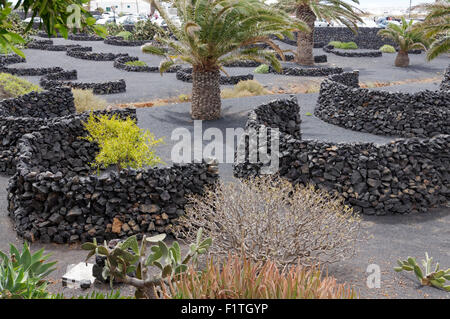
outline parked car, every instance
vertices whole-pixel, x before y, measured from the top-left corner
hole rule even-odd
[[[314,26],[317,27],[328,27],[333,26],[333,24],[323,20],[318,20],[320,21],[315,21]]]
[[[39,17],[34,17],[33,19],[33,23],[41,23],[44,21]],[[30,23],[32,19],[31,17],[24,19],[23,22],[28,23]]]
[[[117,21],[117,17],[116,19],[113,17],[109,17],[107,18],[103,18],[96,21],[96,24],[103,25],[107,24],[108,23],[115,23],[113,22]]]

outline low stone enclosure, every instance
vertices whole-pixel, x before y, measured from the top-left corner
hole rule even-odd
[[[353,130],[372,133],[372,134],[405,137],[430,137],[440,134],[450,134],[450,90],[426,91],[414,93],[401,93],[364,89],[359,87],[359,71],[354,71],[331,76],[322,82],[317,106],[315,110],[315,115],[326,122]],[[448,83],[448,70],[444,81]],[[440,87],[445,88],[445,84]]]
[[[82,89],[92,89],[94,94],[98,94],[99,95],[121,93],[126,91],[126,82],[122,79],[113,81],[101,82],[74,82],[70,80],[77,80],[77,70],[66,71],[59,67],[39,68],[17,68],[8,66],[6,65],[26,62],[26,59],[14,54],[12,55],[0,55],[0,72],[4,72],[20,76],[42,76],[40,83],[41,87],[48,90],[58,87],[68,87]]]
[[[331,45],[327,45],[322,48],[325,52],[334,54],[339,56],[348,57],[373,57],[373,58],[382,56],[382,52],[377,50],[369,51],[361,51],[343,50],[335,49],[335,47]]]
[[[254,77],[253,74],[246,74],[248,75],[228,76],[220,76],[220,84],[223,85],[234,85],[240,82],[241,81],[249,80],[253,80]],[[177,71],[176,72],[176,78],[179,80],[186,82],[192,83],[193,79],[192,70],[192,68],[184,68]]]
[[[57,119],[35,131],[24,135],[19,143],[19,151],[17,159],[17,172],[10,180],[8,188],[8,210],[19,235],[30,241],[53,242],[57,243],[99,240],[127,237],[137,233],[139,237],[144,233],[171,233],[171,227],[178,217],[184,214],[184,206],[187,201],[186,196],[190,194],[201,194],[206,186],[212,186],[218,178],[216,162],[176,165],[166,168],[151,168],[140,170],[131,169],[102,171],[98,173],[89,166],[98,150],[97,145],[78,138],[86,134],[81,123],[89,117],[87,113]],[[128,116],[135,118],[135,109],[117,110],[121,118]]]
[[[128,56],[128,54],[126,53],[104,53],[90,52],[92,51],[92,47],[74,47],[68,49],[66,54],[71,57],[87,60],[96,61],[112,61],[117,58],[119,57]]]
[[[269,127],[279,129],[279,176],[286,178],[294,184],[310,184],[332,191],[336,191],[344,197],[346,202],[359,212],[380,215],[400,213],[421,212],[448,202],[450,198],[450,135],[442,135],[424,139],[415,138],[400,140],[379,146],[370,143],[348,144],[344,143],[340,144],[301,139],[299,130],[292,129],[298,121],[300,108],[295,97],[275,101],[259,106],[249,114],[245,132],[237,149],[246,149],[247,157],[241,161],[237,160],[234,167],[234,175],[239,178],[246,178],[259,175],[264,165],[260,163],[249,163],[248,154],[256,151],[249,147],[248,139],[244,136],[251,134],[250,129],[260,130]],[[293,124],[286,127],[286,123]]]
[[[17,143],[23,134],[32,132],[45,125],[54,118],[67,116],[76,112],[74,104],[74,100],[70,88],[54,88],[52,90],[40,93],[32,92],[17,98],[7,99],[0,101],[0,133],[1,138],[0,151],[0,173],[5,173],[11,175],[15,173],[16,164],[15,157],[17,153]]]
[[[126,40],[122,37],[116,36],[108,36],[104,41],[105,44],[117,46],[141,46],[151,41],[147,40]]]
[[[240,60],[242,61],[238,61],[230,62],[224,65],[226,67],[257,67],[261,65],[263,63],[259,62],[250,60]],[[327,55],[317,55],[319,56],[314,56],[314,62],[317,63],[326,63],[327,61]],[[285,54],[285,61],[293,61],[294,59],[294,55],[289,54]],[[282,60],[281,56],[277,55],[278,60]]]
[[[159,73],[159,66],[139,66],[127,65],[126,62],[137,61],[139,61],[139,58],[130,56],[126,55],[128,56],[122,56],[115,59],[113,65],[116,68],[129,72],[140,72]],[[170,68],[165,72],[169,73],[174,73],[181,69],[181,65],[177,65]]]

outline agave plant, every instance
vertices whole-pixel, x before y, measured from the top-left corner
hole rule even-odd
[[[409,66],[410,61],[408,51],[415,49],[420,49],[427,50],[429,43],[424,34],[420,29],[414,28],[412,27],[413,23],[413,19],[408,22],[402,16],[402,21],[401,25],[398,25],[390,23],[386,28],[379,31],[377,35],[393,40],[397,44],[399,48],[397,56],[395,60],[395,66],[400,67],[405,67]]]
[[[440,266],[438,262],[433,268],[432,263],[433,258],[428,256],[428,253],[425,253],[426,259],[422,261],[423,268],[422,270],[416,261],[415,258],[409,257],[405,261],[399,260],[397,262],[399,266],[394,268],[395,272],[408,271],[413,271],[420,282],[421,285],[428,286],[433,286],[446,291],[450,292],[450,284],[446,286],[446,281],[450,281],[450,267],[446,270],[440,270]]]
[[[48,284],[45,278],[48,274],[55,270],[54,266],[56,262],[45,263],[50,255],[44,255],[44,248],[31,255],[28,244],[25,242],[23,246],[22,253],[11,243],[9,255],[1,251],[0,252],[0,298],[23,299],[47,298],[50,296],[46,289]]]
[[[307,30],[306,25],[296,19],[290,17],[284,12],[271,8],[259,0],[175,0],[171,3],[178,11],[181,23],[179,28],[172,22],[165,9],[161,7],[159,0],[152,0],[153,5],[164,19],[173,35],[173,38],[154,37],[156,41],[164,47],[169,47],[168,51],[150,44],[142,46],[143,52],[165,57],[160,66],[161,74],[175,64],[184,63],[192,65],[193,79],[191,115],[193,119],[212,120],[220,117],[221,110],[220,87],[219,83],[221,71],[224,64],[243,59],[252,60],[271,65],[277,71],[281,71],[281,65],[277,57],[277,53],[284,59],[283,51],[271,40],[272,34],[282,39],[286,36],[291,37],[294,30]],[[262,43],[269,46],[273,50],[265,49],[257,45]]]
[[[282,8],[290,12],[295,12],[297,18],[305,22],[310,30],[299,30],[297,33],[297,48],[296,59],[299,64],[308,65],[314,65],[313,49],[314,45],[314,24],[316,20],[337,21],[354,31],[357,29],[357,23],[362,21],[358,14],[363,12],[347,1],[339,0],[279,0],[277,6]],[[354,4],[359,4],[359,0],[351,0]]]
[[[427,59],[431,60],[442,54],[448,53],[450,50],[450,0],[441,0],[434,3],[422,5],[418,7],[428,10],[428,14],[423,23],[416,24],[418,28],[424,31],[426,36],[433,40],[427,53]]]

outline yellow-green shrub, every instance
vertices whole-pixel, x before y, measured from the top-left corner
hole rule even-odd
[[[205,270],[200,273],[191,267],[187,272],[181,274],[179,278],[162,289],[162,297],[169,299],[173,298],[180,299],[352,299],[357,297],[355,291],[345,284],[337,284],[336,279],[328,276],[323,276],[320,270],[316,267],[307,268],[300,266],[293,266],[279,270],[276,264],[272,261],[254,262],[247,258],[236,255],[227,259],[222,265],[214,264],[212,260],[208,263]]]
[[[255,80],[244,80],[246,81],[241,81],[232,88],[234,89],[223,89],[221,93],[221,97],[225,99],[228,98],[236,98],[241,97],[252,96],[265,95],[270,93],[257,81]]]
[[[81,138],[98,144],[100,150],[91,166],[98,168],[113,165],[117,165],[118,169],[129,167],[137,169],[147,166],[154,166],[162,162],[160,158],[155,154],[155,146],[162,143],[162,139],[156,139],[154,135],[147,130],[143,130],[139,128],[134,120],[128,117],[126,120],[121,120],[115,115],[109,116],[107,115],[95,116],[91,114],[87,122],[83,123],[88,135]]]
[[[104,110],[107,105],[107,101],[93,94],[93,90],[73,89],[72,88],[72,92],[74,97],[74,102],[76,109],[79,113],[91,110]]]
[[[379,50],[384,53],[396,53],[396,49],[393,46],[389,45],[383,45]]]
[[[125,62],[126,65],[133,66],[147,66],[147,63],[143,61],[137,60],[133,61],[131,61]]]
[[[0,88],[1,94],[3,98],[8,98],[17,97],[29,93],[33,91],[39,92],[43,90],[39,86],[32,83],[26,80],[10,74],[8,73],[0,73]]]

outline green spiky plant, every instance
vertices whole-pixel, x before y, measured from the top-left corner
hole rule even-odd
[[[427,59],[430,61],[442,54],[449,53],[450,49],[450,0],[441,0],[434,3],[421,5],[420,7],[428,10],[428,14],[423,22],[416,25],[415,27],[424,31],[426,36],[433,40],[427,53]]]
[[[106,242],[102,245],[97,245],[95,238],[93,243],[86,243],[82,245],[82,248],[89,251],[86,261],[95,254],[106,257],[105,265],[102,275],[105,279],[109,278],[112,287],[113,279],[132,286],[136,288],[135,297],[153,299],[156,297],[156,287],[169,282],[188,269],[188,265],[196,264],[198,256],[206,253],[212,243],[212,238],[203,239],[202,234],[203,230],[200,228],[197,233],[196,242],[191,244],[186,255],[182,258],[180,246],[176,240],[169,248],[163,241],[166,236],[165,234],[149,237],[143,236],[140,246],[135,235],[120,243],[113,248],[109,248]],[[147,267],[156,267],[160,270],[160,274],[151,276]],[[151,253],[147,256],[147,243],[156,243],[150,249]],[[130,276],[131,273],[135,273],[134,277]]]
[[[415,49],[420,49],[427,50],[429,43],[424,34],[424,32],[419,29],[412,27],[413,19],[408,22],[402,16],[402,21],[401,25],[390,23],[386,28],[379,31],[378,35],[392,40],[398,45],[399,49],[398,53],[395,60],[395,66],[400,67],[405,67],[409,66],[410,61],[408,51]]]
[[[0,299],[40,299],[49,298],[50,294],[46,291],[48,283],[45,277],[56,269],[53,266],[57,263],[55,262],[46,262],[50,255],[44,255],[44,248],[32,254],[26,241],[23,246],[22,253],[13,245],[10,245],[9,255],[0,250]]]
[[[399,266],[393,269],[397,272],[406,271],[410,271],[414,272],[419,281],[421,285],[426,286],[433,286],[440,289],[450,292],[450,282],[447,286],[445,281],[450,281],[450,269],[449,267],[447,270],[440,270],[440,266],[437,262],[434,268],[432,264],[433,257],[429,258],[428,253],[425,253],[426,259],[422,261],[423,269],[421,269],[417,262],[415,258],[409,257],[405,261],[399,260],[397,262]]]
[[[271,65],[276,71],[281,71],[281,65],[276,56],[277,52],[284,59],[283,51],[271,39],[272,34],[280,38],[291,37],[294,30],[307,30],[306,25],[284,12],[272,8],[258,0],[173,0],[172,5],[177,8],[182,27],[177,27],[170,19],[165,9],[161,7],[159,0],[153,0],[153,4],[165,21],[176,39],[156,36],[155,40],[164,46],[169,47],[169,52],[151,44],[143,46],[143,52],[165,57],[160,66],[161,74],[175,64],[184,63],[192,65],[193,69],[193,79],[191,113],[192,119],[211,120],[219,118],[221,113],[220,84],[220,73],[224,64],[239,60],[252,60]],[[272,50],[262,48],[256,45],[261,43],[269,45]]]
[[[357,27],[357,23],[362,21],[358,14],[363,12],[356,7],[351,3],[359,4],[359,0],[352,0],[348,1],[338,0],[279,0],[276,6],[284,9],[290,12],[295,12],[297,18],[305,22],[310,30],[299,30],[297,33],[297,43],[296,62],[305,65],[314,65],[314,57],[313,53],[314,41],[313,32],[314,34],[314,25],[316,20],[338,21],[356,33]]]

